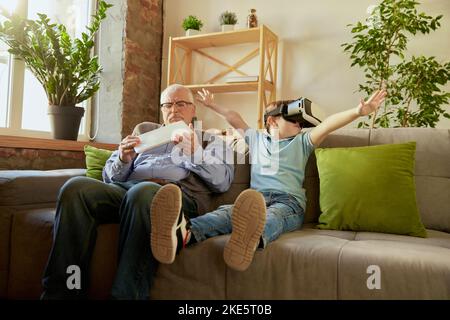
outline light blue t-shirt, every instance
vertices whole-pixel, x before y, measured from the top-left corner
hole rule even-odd
[[[251,168],[251,180],[250,184],[251,188],[261,192],[264,191],[272,191],[276,190],[285,192],[295,197],[304,210],[306,207],[306,197],[303,185],[305,174],[305,169],[308,158],[314,149],[314,145],[311,141],[310,132],[301,133],[293,137],[277,140],[273,140],[269,134],[251,128],[246,130],[245,134],[245,138],[249,148]]]

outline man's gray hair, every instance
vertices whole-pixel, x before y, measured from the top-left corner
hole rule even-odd
[[[184,86],[179,84],[170,84],[166,89],[162,91],[160,98],[160,102],[162,103],[163,102],[163,98],[174,93],[175,92],[181,90],[187,90],[188,93],[191,101],[188,101],[194,103],[194,97],[191,91],[191,90]]]

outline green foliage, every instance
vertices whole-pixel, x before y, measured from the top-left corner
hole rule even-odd
[[[188,29],[199,30],[201,29],[203,25],[202,21],[197,18],[196,16],[190,15],[184,19],[182,25],[183,28],[186,32]]]
[[[219,18],[220,25],[236,25],[238,21],[237,18],[236,14],[233,12],[226,11],[222,13]]]
[[[388,92],[384,107],[380,108],[379,114],[370,115],[368,119],[373,127],[408,127],[412,126],[423,127],[435,127],[441,116],[449,118],[450,116],[445,110],[449,103],[450,93],[443,92],[442,88],[450,79],[450,62],[439,64],[434,57],[414,56],[405,59],[406,54],[408,38],[419,33],[426,34],[439,28],[442,15],[432,17],[417,11],[418,2],[413,0],[384,0],[377,6],[373,6],[373,10],[365,21],[352,26],[353,42],[343,44],[344,51],[349,53],[352,62],[350,66],[358,66],[364,70],[365,82],[359,85],[359,91],[369,95],[375,90],[385,86]],[[369,128],[369,122],[363,121],[357,127]]]
[[[100,84],[98,76],[101,71],[97,56],[91,56],[91,52],[94,46],[94,38],[100,26],[101,21],[106,18],[106,12],[112,5],[100,0],[96,14],[92,16],[91,25],[86,27],[87,31],[82,33],[81,39],[72,39],[63,24],[52,24],[46,14],[38,14],[38,20],[25,19],[17,15],[10,15],[5,11],[0,13],[8,19],[4,23],[0,23],[0,39],[10,47],[9,52],[25,62],[27,66],[43,86],[48,98],[49,104],[64,106],[73,106],[91,97],[99,88]]]

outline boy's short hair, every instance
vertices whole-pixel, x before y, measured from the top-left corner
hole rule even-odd
[[[271,111],[276,108],[286,104],[288,104],[296,100],[278,100],[276,101],[270,102],[265,108],[265,112]],[[269,133],[269,127],[268,123],[265,123],[265,128]],[[276,117],[281,116],[281,114],[279,115],[273,117]]]

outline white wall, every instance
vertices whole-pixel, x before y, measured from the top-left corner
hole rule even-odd
[[[165,0],[163,63],[162,88],[166,88],[168,43],[169,36],[184,36],[184,31],[181,27],[182,20],[188,15],[194,14],[204,22],[202,33],[216,32],[220,30],[218,16],[225,10],[235,11],[238,17],[237,29],[246,28],[246,19],[249,8],[256,8],[259,24],[265,24],[279,36],[279,44],[277,99],[287,99],[305,96],[323,108],[319,111],[324,116],[353,107],[358,103],[360,94],[355,92],[364,78],[360,68],[350,68],[350,60],[348,55],[344,54],[340,45],[351,40],[350,29],[345,25],[366,19],[366,10],[369,5],[380,2],[375,0],[274,0]],[[419,35],[411,41],[409,47],[412,54],[434,56],[441,62],[450,61],[450,0],[422,0],[421,11],[433,16],[443,13],[442,25],[440,29],[426,36]],[[239,94],[221,94],[215,96],[218,102],[228,106],[232,106],[241,112],[252,125],[256,125],[256,93],[241,93]],[[206,127],[226,127],[225,123],[218,117],[198,106],[198,114]],[[203,64],[194,59],[194,65],[198,72],[196,78],[206,80],[207,76],[220,68],[216,68],[213,63]],[[227,63],[233,63],[236,58],[244,55],[248,46],[240,46],[231,50],[225,50],[219,52]],[[450,120],[444,119],[437,126],[443,128],[450,128]],[[254,61],[243,71],[249,71],[258,64]],[[446,90],[450,92],[450,85],[446,85]]]
[[[93,116],[92,131],[92,135],[96,137],[96,141],[108,143],[119,143],[121,140],[121,125],[122,103],[123,79],[123,59],[124,53],[123,36],[125,24],[126,6],[126,1],[120,0],[108,0],[107,2],[115,5],[107,10],[107,18],[102,22],[99,37],[99,61],[102,66],[103,70],[100,76],[101,85],[97,95],[96,108],[97,112]]]

